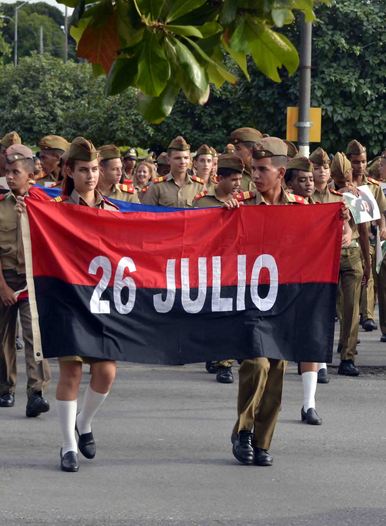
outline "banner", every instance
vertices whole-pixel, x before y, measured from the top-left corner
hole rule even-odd
[[[41,340],[44,357],[75,355],[143,363],[175,364],[232,358],[242,359],[258,356],[299,361],[331,361],[342,226],[339,203],[307,206],[250,206],[232,210],[220,208],[186,210],[173,212],[115,212],[29,198],[22,222],[27,265],[27,278],[33,318],[35,345]]]

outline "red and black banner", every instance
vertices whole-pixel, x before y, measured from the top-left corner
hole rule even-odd
[[[67,204],[27,199],[30,238],[24,228],[25,244],[30,239],[30,248],[26,247],[30,296],[34,295],[31,305],[38,317],[43,354],[47,357],[74,355],[144,363],[175,364],[232,358],[242,359],[259,356],[297,361],[331,362],[342,225],[339,203],[308,206],[254,206],[231,210],[218,208],[163,212],[113,212]]]

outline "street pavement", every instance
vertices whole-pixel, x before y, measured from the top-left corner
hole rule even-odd
[[[357,364],[363,369],[359,378],[337,377],[338,358],[335,352],[330,384],[318,386],[317,409],[323,420],[323,426],[311,426],[300,423],[300,410],[302,403],[302,385],[294,364],[289,365],[285,381],[282,409],[271,450],[275,462],[272,467],[243,466],[237,463],[231,452],[230,434],[236,415],[237,384],[221,385],[198,364],[175,367],[120,364],[117,379],[111,394],[95,420],[93,428],[97,443],[97,457],[91,461],[82,458],[79,473],[64,473],[59,470],[60,433],[55,411],[54,390],[58,372],[57,364],[53,362],[54,381],[48,395],[53,410],[33,420],[25,417],[24,371],[23,356],[19,353],[19,381],[15,408],[0,409],[0,525],[44,525],[223,526],[326,526],[386,525],[386,345],[379,342],[380,332],[361,333]],[[87,372],[83,378],[82,391],[89,380]]]

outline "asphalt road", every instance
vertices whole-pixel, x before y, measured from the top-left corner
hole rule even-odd
[[[79,473],[62,473],[59,469],[60,434],[55,413],[53,384],[48,395],[53,407],[50,412],[35,419],[25,419],[24,364],[19,353],[20,373],[15,407],[0,411],[0,525],[78,525],[191,526],[196,525],[317,526],[386,525],[386,345],[379,342],[380,333],[361,334],[358,361],[364,373],[358,378],[337,377],[335,367],[331,368],[331,383],[318,387],[317,408],[324,421],[322,426],[309,426],[299,423],[303,389],[294,365],[290,365],[286,376],[282,410],[271,450],[274,460],[274,467],[241,466],[231,455],[230,433],[234,422],[237,385],[221,385],[198,364],[178,367],[161,367],[121,364],[113,390],[95,421],[93,428],[97,443],[97,457],[92,461],[82,459]],[[53,369],[55,380],[58,372],[54,362]],[[83,382],[85,386],[89,378],[86,373]]]

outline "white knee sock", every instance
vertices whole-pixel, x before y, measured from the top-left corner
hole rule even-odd
[[[325,363],[319,363],[318,366],[318,371],[322,369],[327,369],[327,364]]]
[[[311,371],[302,373],[302,380],[304,397],[303,406],[306,413],[309,408],[315,408],[315,396],[317,384],[317,372]]]
[[[91,424],[94,417],[100,407],[103,403],[107,396],[108,396],[109,392],[104,394],[98,393],[93,390],[90,385],[88,385],[84,395],[81,411],[78,415],[76,420],[79,433],[83,434],[91,432]]]
[[[63,455],[69,451],[73,451],[77,452],[77,443],[75,435],[75,426],[77,407],[77,400],[69,401],[56,400],[56,404],[57,412],[61,429],[63,436],[62,453]]]

